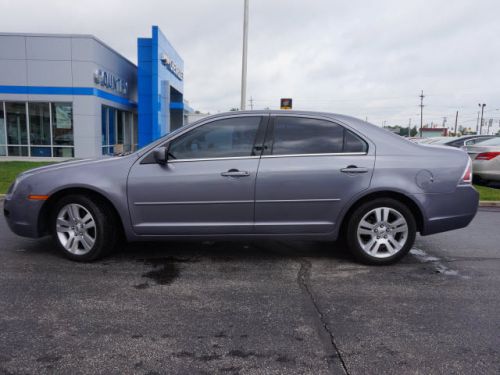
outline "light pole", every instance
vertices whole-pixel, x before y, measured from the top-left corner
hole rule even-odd
[[[423,119],[423,106],[424,108],[423,101],[424,97],[423,90],[421,91],[420,100],[420,137],[422,137]]]
[[[479,135],[482,135],[483,120],[484,108],[487,105],[483,103],[484,104],[479,103],[478,105],[481,109],[481,116],[479,126]]]
[[[241,96],[240,109],[245,111],[246,107],[246,91],[247,69],[247,59],[248,37],[248,22],[249,4],[249,0],[244,0],[244,9],[243,32],[243,40],[242,63],[242,67],[241,90]]]

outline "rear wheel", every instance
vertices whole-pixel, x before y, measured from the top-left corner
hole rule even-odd
[[[397,261],[407,254],[414,242],[416,234],[416,223],[413,215],[406,205],[396,200],[388,198],[379,198],[361,205],[355,210],[349,219],[348,225],[347,238],[348,245],[351,251],[356,258],[361,261],[368,264],[376,264],[380,265],[393,263]]]
[[[56,203],[51,216],[51,230],[54,241],[63,254],[70,259],[78,261],[91,261],[101,257],[113,250],[117,242],[119,234],[117,228],[115,215],[107,203],[86,195],[69,195],[62,198]]]

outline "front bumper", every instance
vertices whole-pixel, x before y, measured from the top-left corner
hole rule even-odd
[[[26,198],[16,198],[9,195],[5,196],[3,211],[7,223],[9,227],[15,234],[26,237],[38,238],[42,235],[39,231],[39,214],[44,202],[42,201],[31,201]]]
[[[421,232],[422,235],[428,235],[462,228],[467,226],[473,219],[477,213],[479,202],[479,193],[470,185],[458,186],[454,193],[436,194],[416,194],[415,197],[420,202],[424,215]]]

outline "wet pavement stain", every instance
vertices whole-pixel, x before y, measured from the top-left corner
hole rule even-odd
[[[178,267],[174,264],[170,263],[166,263],[161,266],[143,274],[142,277],[149,278],[153,280],[160,285],[168,285],[172,283],[179,275],[179,271]]]
[[[62,357],[60,356],[56,356],[46,355],[48,356],[43,356],[36,359],[37,362],[47,363],[51,363],[59,361]]]
[[[160,257],[162,258],[139,259],[138,261],[142,262],[146,265],[152,265],[154,269],[141,275],[142,277],[152,279],[157,285],[169,285],[178,278],[180,274],[180,270],[177,263],[188,263],[197,262],[197,259],[168,257]],[[145,289],[149,287],[148,283],[133,285],[137,289]]]

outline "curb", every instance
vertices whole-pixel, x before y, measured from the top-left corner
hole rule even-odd
[[[500,201],[480,201],[479,203],[479,207],[500,207]]]

